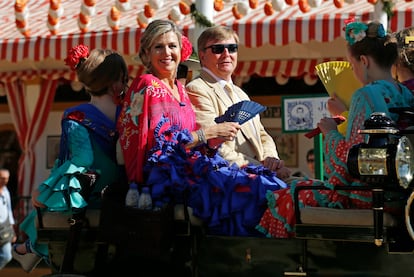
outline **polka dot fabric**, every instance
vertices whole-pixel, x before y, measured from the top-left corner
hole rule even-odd
[[[332,190],[339,186],[363,186],[364,184],[350,175],[347,168],[347,155],[350,148],[354,145],[365,141],[365,137],[357,132],[364,128],[364,122],[374,112],[383,112],[391,118],[396,121],[396,115],[388,112],[389,108],[414,106],[414,97],[409,90],[401,86],[396,86],[392,83],[385,81],[376,81],[356,91],[352,98],[347,121],[347,131],[345,136],[335,130],[328,132],[324,138],[324,169],[327,181],[308,179],[298,179],[292,182],[290,188],[267,193],[268,207],[256,228],[268,237],[287,238],[294,236],[295,216],[293,194],[295,187],[300,186],[324,185],[328,190],[301,190],[298,197],[300,207],[309,206],[315,206],[337,208],[355,208],[370,209],[372,196],[369,191],[356,191]]]

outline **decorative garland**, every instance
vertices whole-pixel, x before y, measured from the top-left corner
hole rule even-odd
[[[394,16],[393,8],[395,4],[393,1],[389,0],[382,0],[383,4],[383,10],[387,15],[388,20],[392,17]]]
[[[191,3],[190,10],[191,16],[196,23],[204,27],[210,27],[214,26],[214,23],[213,23],[203,14],[198,11],[194,2],[192,5]],[[394,16],[393,7],[394,9],[395,4],[393,0],[381,0],[383,4],[383,11],[387,14],[387,18],[389,19]],[[268,13],[265,9],[265,13],[270,16],[273,12]]]
[[[195,21],[195,22],[204,27],[211,27],[215,25],[205,16],[205,15],[201,13],[196,9],[196,6],[193,2],[190,7],[191,16]]]

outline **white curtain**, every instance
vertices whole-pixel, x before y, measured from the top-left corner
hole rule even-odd
[[[15,127],[22,154],[19,160],[18,181],[18,196],[30,196],[34,185],[36,163],[35,148],[36,144],[43,132],[46,125],[47,120],[54,98],[58,82],[58,80],[42,79],[40,89],[41,93],[36,102],[33,117],[29,113],[26,92],[26,87],[23,81],[19,80],[14,80],[5,84],[5,89],[12,120]]]

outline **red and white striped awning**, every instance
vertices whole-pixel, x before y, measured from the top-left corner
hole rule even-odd
[[[48,27],[48,13],[50,17],[50,0],[27,0],[27,14],[22,18],[22,13],[16,13],[14,1],[2,0],[0,4],[0,71],[0,82],[16,78],[26,72],[54,76],[59,72],[67,70],[63,63],[64,58],[71,47],[81,43],[93,48],[112,48],[129,57],[127,61],[135,72],[139,72],[143,69],[131,58],[137,54],[142,29],[138,27],[137,16],[144,8],[148,1],[130,1],[130,9],[120,13],[118,30],[112,30],[107,20],[112,8],[119,0],[104,0],[96,1],[94,14],[89,17],[88,31],[82,30],[78,22],[82,5],[91,0],[67,0],[60,2],[64,12],[58,17],[58,24],[53,28]],[[275,76],[280,73],[287,77],[298,76],[304,73],[314,74],[314,65],[324,60],[341,59],[341,57],[293,58],[288,56],[281,58],[261,57],[261,51],[256,48],[268,45],[275,47],[273,51],[277,53],[277,47],[286,46],[293,42],[303,44],[313,41],[330,42],[343,36],[342,30],[345,19],[352,15],[359,17],[364,21],[373,19],[374,6],[366,1],[359,0],[352,4],[346,4],[341,8],[334,7],[333,1],[323,1],[321,5],[303,14],[296,5],[287,7],[283,10],[268,17],[263,11],[266,0],[259,0],[257,8],[250,10],[248,14],[239,20],[234,19],[231,5],[226,5],[222,11],[214,13],[214,23],[230,26],[237,31],[240,37],[240,45],[250,51],[257,51],[257,60],[243,61],[243,56],[239,57],[240,64],[235,72],[237,76],[248,76],[254,73],[264,76]],[[405,0],[395,0],[394,14],[388,26],[391,31],[414,25],[413,3]],[[151,19],[168,18],[170,11],[178,6],[178,0],[165,0],[163,6],[155,12]],[[196,32],[191,16],[187,14],[177,24],[190,39]],[[24,19],[26,25],[19,30],[16,26],[16,19]],[[15,2],[26,2],[19,0]]]

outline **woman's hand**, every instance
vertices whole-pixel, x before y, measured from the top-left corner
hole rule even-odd
[[[336,115],[340,115],[347,110],[347,109],[344,103],[334,94],[333,96],[328,99],[327,104],[327,108],[330,113],[334,116]]]
[[[45,208],[46,206],[42,203],[38,201],[37,202],[37,197],[38,197],[40,193],[38,189],[34,189],[32,193],[32,204],[34,207],[41,208]]]
[[[239,123],[233,122],[224,122],[214,125],[210,126],[204,129],[204,132],[207,140],[216,138],[222,140],[223,142],[226,141],[232,141],[237,135],[237,134],[241,127]]]
[[[323,117],[317,125],[318,127],[321,131],[323,135],[324,135],[330,131],[333,130],[337,130],[337,123],[334,118],[329,118],[325,117],[324,119]]]

